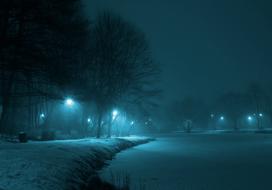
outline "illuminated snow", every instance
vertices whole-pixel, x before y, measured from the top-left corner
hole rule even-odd
[[[123,138],[119,139],[115,138],[111,139],[92,139],[70,140],[66,140],[43,142],[30,142],[25,144],[0,142],[0,189],[9,190],[63,190],[67,184],[67,179],[69,179],[69,173],[78,168],[78,163],[84,162],[83,158],[88,158],[88,160],[93,160],[94,167],[98,159],[103,161],[104,160],[110,158],[124,147],[132,146],[132,144],[137,144],[146,140],[144,137],[130,137],[128,138]],[[73,176],[73,180],[79,181],[82,179],[77,179],[77,176]],[[86,170],[86,167],[81,169]]]

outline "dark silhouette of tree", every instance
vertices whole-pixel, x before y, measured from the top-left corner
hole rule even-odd
[[[65,1],[59,0],[2,0],[0,4],[0,85],[2,112],[0,122],[0,133],[10,132],[15,129],[16,121],[15,117],[19,118],[20,122],[24,122],[31,128],[39,125],[39,114],[53,106],[46,104],[50,100],[62,100],[69,94],[86,105],[96,104],[98,118],[97,137],[101,137],[101,124],[104,117],[110,113],[113,108],[117,106],[123,109],[134,106],[141,110],[156,106],[154,98],[159,92],[155,84],[159,71],[152,59],[148,43],[144,35],[137,27],[115,15],[108,12],[100,15],[95,21],[93,27],[90,27],[89,21],[84,17],[80,0],[69,0]],[[82,130],[87,129],[83,119],[87,114],[85,110],[82,116]],[[53,114],[47,114],[44,125],[48,123]],[[111,136],[110,124],[107,135]]]
[[[43,0],[39,1],[31,0],[2,0],[0,4],[0,50],[1,92],[2,112],[0,124],[0,130],[4,132],[10,128],[12,120],[11,117],[15,107],[24,106],[28,108],[28,113],[29,125],[37,116],[37,104],[52,99],[59,99],[63,97],[61,92],[65,90],[71,84],[78,73],[78,55],[82,46],[84,45],[88,30],[88,24],[81,14],[80,4],[80,0],[69,0],[65,1],[57,0]],[[36,116],[32,115],[34,111]]]
[[[90,99],[92,99],[96,102],[98,109],[98,116],[97,137],[101,137],[101,122],[104,115],[118,105],[132,103],[130,104],[139,105],[146,103],[148,98],[151,103],[150,97],[154,96],[159,92],[154,88],[154,84],[158,71],[155,64],[152,59],[149,46],[144,34],[136,27],[132,24],[123,20],[122,18],[108,12],[99,15],[95,21],[92,35],[93,41],[91,50],[92,56],[91,63],[86,66],[89,78],[88,90],[90,90],[88,94]]]
[[[263,128],[262,123],[262,119],[259,114],[262,113],[263,115],[263,112],[266,108],[268,102],[269,104],[266,94],[264,90],[259,84],[255,83],[254,83],[250,85],[248,89],[248,94],[251,106],[252,106],[252,111],[255,113],[257,122],[257,127],[260,131]]]

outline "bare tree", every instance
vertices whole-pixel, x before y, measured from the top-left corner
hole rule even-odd
[[[250,85],[248,91],[249,98],[251,102],[252,108],[254,109],[252,109],[256,115],[257,124],[257,128],[260,130],[263,128],[261,120],[260,114],[265,110],[267,102],[266,94],[265,92],[259,84],[255,83],[254,83]]]
[[[152,60],[149,46],[144,34],[136,27],[132,24],[115,15],[108,12],[102,13],[104,14],[99,15],[95,22],[93,32],[92,58],[91,63],[87,65],[88,74],[90,77],[90,82],[88,87],[92,96],[88,98],[94,99],[98,106],[99,120],[97,128],[97,137],[101,137],[101,122],[103,115],[114,107],[118,105],[131,103],[135,104],[139,104],[143,103],[145,98],[155,95],[158,91],[154,89],[154,84],[157,72],[156,65]]]

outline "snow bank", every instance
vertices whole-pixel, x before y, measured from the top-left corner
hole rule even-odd
[[[77,189],[83,187],[85,182],[95,171],[103,166],[106,160],[111,159],[117,152],[136,145],[148,142],[150,139],[142,137],[130,137],[126,138],[100,139],[63,140],[61,141],[39,142],[30,142],[26,144],[0,142],[0,190],[49,190]]]

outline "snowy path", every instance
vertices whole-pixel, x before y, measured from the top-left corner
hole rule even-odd
[[[272,135],[236,134],[210,135],[196,134],[190,135],[178,135],[158,138],[156,141],[130,149],[117,155],[116,159],[110,162],[110,166],[101,171],[103,178],[111,181],[110,172],[117,173],[129,172],[132,183],[132,190],[137,189],[141,184],[146,183],[146,190],[176,190],[174,189],[184,190],[272,190]]]

